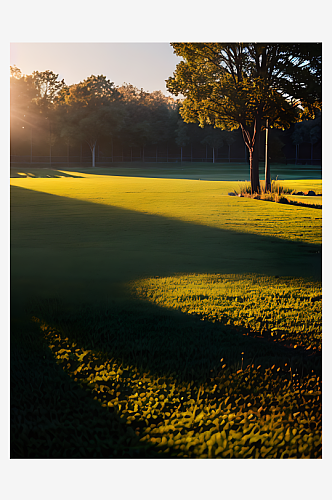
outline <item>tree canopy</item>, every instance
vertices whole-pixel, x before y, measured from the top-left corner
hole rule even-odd
[[[237,43],[224,44],[220,43],[172,43],[175,54],[184,59],[178,63],[173,76],[166,81],[167,89],[175,95],[183,94],[184,98],[180,111],[182,118],[187,122],[198,122],[201,127],[208,125],[227,130],[233,130],[241,126],[244,141],[249,150],[250,166],[250,175],[252,192],[259,192],[259,132],[267,118],[270,126],[285,129],[293,123],[307,117],[313,118],[321,106],[321,44],[291,44]]]

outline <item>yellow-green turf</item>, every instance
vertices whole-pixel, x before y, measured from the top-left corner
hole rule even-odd
[[[140,213],[160,216],[206,226],[239,232],[272,236],[289,240],[296,240],[314,243],[321,243],[321,214],[307,208],[285,206],[251,199],[227,196],[238,186],[237,182],[224,181],[220,182],[177,179],[102,176],[83,173],[80,178],[66,176],[55,180],[51,178],[37,178],[11,179],[11,185],[35,191],[87,202],[130,210]],[[321,180],[304,180],[280,183],[299,190],[317,189],[321,191]]]
[[[249,334],[289,344],[296,347],[302,346],[308,349],[312,348],[321,349],[322,339],[322,310],[321,305],[322,289],[320,283],[297,278],[289,278],[284,279],[254,274],[242,275],[232,275],[194,274],[184,276],[178,275],[165,278],[154,278],[139,280],[131,284],[133,292],[144,299],[163,307],[179,310],[187,314],[196,316],[202,321],[206,320],[214,323],[219,322],[244,329]]]
[[[259,273],[269,275],[290,275],[320,278],[321,254],[321,210],[228,196],[236,183],[129,177],[121,177],[81,174],[79,177],[11,179],[11,267],[12,293],[22,297],[68,295],[72,298],[84,295],[89,299],[108,295],[112,286],[138,277],[159,275],[168,276],[178,273],[208,272],[219,273]],[[318,188],[321,181],[297,181],[298,189]]]

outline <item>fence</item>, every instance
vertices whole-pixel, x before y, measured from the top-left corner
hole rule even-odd
[[[46,163],[50,164],[61,163],[91,163],[92,161],[91,156],[69,156],[71,157],[63,156],[52,156],[51,158],[48,156],[36,156],[24,155],[26,156],[10,155],[10,163]],[[143,160],[141,157],[134,157],[122,155],[112,156],[114,157],[105,157],[101,156],[95,158],[95,163],[115,163],[124,162],[128,163],[132,162],[159,163],[174,163],[181,162],[181,157],[176,155],[172,156],[168,154],[168,157],[158,156],[156,159],[156,156],[145,156]],[[186,156],[182,155],[182,162],[205,162],[213,163],[213,158],[193,158],[190,156]],[[243,158],[231,158],[230,160],[227,158],[215,158],[215,163],[221,163],[243,162],[247,161]]]
[[[95,158],[95,164],[105,164],[120,163],[124,162],[129,163],[133,163],[137,162],[144,163],[177,163],[186,162],[197,163],[201,162],[208,163],[213,163],[213,158],[195,158],[183,155],[181,161],[181,156],[176,155],[160,156],[154,156],[144,157],[144,161],[141,157],[134,157],[122,155],[116,155],[118,156],[108,157],[101,156]],[[92,161],[91,156],[51,156],[32,156],[28,155],[22,156],[12,155],[10,158],[10,164],[20,163],[35,164],[59,164],[82,163],[87,163],[91,164]],[[301,165],[322,166],[322,159],[315,159],[283,158],[278,163]],[[248,163],[248,160],[243,158],[230,158],[226,157],[222,158],[219,157],[215,159],[214,163]]]

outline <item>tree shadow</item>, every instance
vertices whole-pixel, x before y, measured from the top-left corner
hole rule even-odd
[[[17,167],[12,167],[11,165],[10,172],[10,178],[24,178],[28,177],[35,178],[59,178],[64,177],[79,178],[83,178],[83,176],[70,174],[66,171],[62,171],[51,167],[38,167],[40,168],[34,166],[30,168],[24,167],[25,168]]]
[[[292,349],[282,343],[278,343],[262,338],[249,336],[245,328],[226,324],[227,319],[223,322],[215,322],[203,321],[198,317],[162,307],[140,299],[135,300],[129,296],[102,304],[83,304],[75,310],[69,308],[60,300],[40,302],[34,310],[48,324],[58,329],[61,334],[84,349],[101,351],[108,359],[116,359],[124,365],[134,365],[143,372],[147,371],[155,377],[175,374],[178,380],[187,382],[193,380],[203,382],[219,372],[224,364],[234,372],[253,364],[268,368],[275,364],[279,366],[287,365],[302,374],[306,374],[312,371],[321,374],[321,353],[314,354],[303,349]]]
[[[67,374],[56,362],[40,333],[39,325],[21,315],[20,320],[14,319],[11,323],[11,341],[10,392],[11,396],[10,421],[10,458],[118,458],[167,458],[169,454],[159,450],[153,444],[140,442],[140,436],[123,420],[118,412],[103,407],[84,389]]]

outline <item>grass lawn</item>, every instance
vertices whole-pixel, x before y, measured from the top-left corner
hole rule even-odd
[[[231,175],[219,165],[200,171],[199,166],[185,166],[181,174],[172,166],[127,167],[59,169],[11,168],[11,457],[152,457],[251,458],[321,457],[321,210],[228,196],[240,183],[223,179]],[[279,182],[298,191],[312,189],[321,194],[321,179],[286,179]],[[243,166],[238,167],[236,179],[245,180]]]

